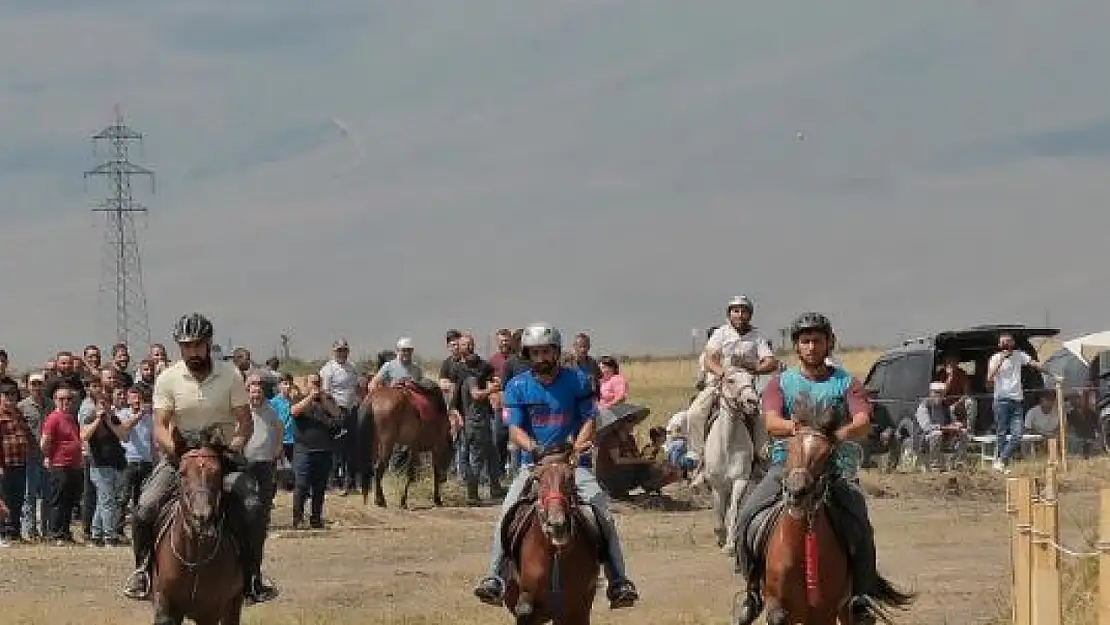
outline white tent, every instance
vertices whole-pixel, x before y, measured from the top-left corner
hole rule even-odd
[[[1107,330],[1078,337],[1063,343],[1063,348],[1071,352],[1086,364],[1089,365],[1095,356],[1102,351],[1110,350],[1110,330]]]

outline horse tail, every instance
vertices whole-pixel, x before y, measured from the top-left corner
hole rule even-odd
[[[877,580],[876,586],[877,591],[872,598],[879,603],[893,608],[904,609],[909,606],[916,597],[916,593],[909,591],[902,591],[895,587],[892,583],[880,574],[876,574]]]

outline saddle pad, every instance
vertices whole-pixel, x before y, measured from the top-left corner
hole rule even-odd
[[[745,541],[751,552],[755,554],[764,554],[772,530],[785,508],[784,502],[780,499],[770,506],[757,513],[753,518],[745,533]]]
[[[423,389],[421,389],[411,382],[406,382],[402,387],[410,401],[417,410],[421,420],[429,422],[441,420],[443,418]]]

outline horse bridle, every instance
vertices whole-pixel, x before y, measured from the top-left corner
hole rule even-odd
[[[573,507],[575,502],[563,492],[553,491],[538,493],[535,507],[541,526],[541,530],[547,538],[551,540],[547,517],[547,506],[552,503],[561,503],[567,516],[568,534],[568,541],[573,538],[576,528],[573,516]],[[558,459],[545,459],[540,461],[535,470],[537,474],[533,478],[536,490],[541,488],[541,480],[538,474],[544,466],[551,467],[559,465],[565,465],[570,468],[572,459],[559,457]],[[560,546],[553,544],[558,550]]]
[[[184,480],[181,480],[181,493],[179,509],[179,514],[183,515],[183,522],[190,534],[195,530],[193,526],[189,503],[192,492],[185,489]],[[219,463],[223,460],[218,452],[205,448],[196,448],[188,451],[181,456],[181,463],[190,458],[203,459],[214,459]],[[217,536],[217,546],[219,541],[223,520],[222,502],[223,490],[222,486],[217,490],[213,507],[218,513],[215,521]],[[178,556],[183,564],[190,565]],[[183,469],[179,468],[179,473],[183,473]],[[214,548],[212,556],[216,552]],[[201,489],[193,489],[198,491]]]
[[[756,388],[754,377],[749,376],[747,383],[739,387],[735,397],[730,397],[718,389],[718,391],[721,401],[725,403],[732,412],[746,417],[750,414],[743,409],[744,402],[740,397],[746,389],[750,389],[758,399],[759,394]],[[727,376],[722,376],[719,382],[723,387]],[[758,402],[755,407],[758,409]]]
[[[814,518],[823,505],[827,502],[831,480],[826,462],[826,467],[817,476],[813,476],[807,468],[786,469],[781,489],[787,512],[795,519],[806,518],[807,522],[812,524]],[[814,480],[811,488],[806,490],[800,498],[796,498],[789,490],[787,478],[795,471],[802,471]],[[829,457],[835,452],[836,444],[832,437],[820,431],[807,429],[794,435],[796,436],[817,438],[825,441],[830,444]]]

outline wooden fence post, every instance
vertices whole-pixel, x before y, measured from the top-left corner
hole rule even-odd
[[[1067,441],[1067,431],[1065,413],[1065,396],[1063,388],[1063,382],[1058,380],[1055,385],[1056,395],[1056,404],[1059,428],[1060,464],[1060,469],[1061,473],[1066,473],[1068,465],[1066,439]]]
[[[1101,493],[1099,532],[1098,540],[1099,562],[1098,617],[1098,625],[1110,625],[1110,488],[1102,488]]]
[[[1046,438],[1047,466],[1059,466],[1060,461],[1059,444],[1059,440],[1052,438]]]
[[[1011,592],[1013,621],[1014,625],[1031,625],[1031,571],[1032,480],[1028,477],[1007,479],[1007,511],[1011,516],[1011,535],[1012,585]]]
[[[1060,555],[1056,547],[1058,540],[1057,480],[1056,467],[1050,465],[1046,469],[1042,496],[1034,506],[1032,535],[1033,545],[1032,603],[1033,609],[1033,625],[1059,625],[1062,619],[1061,584],[1059,573],[1059,563]]]

